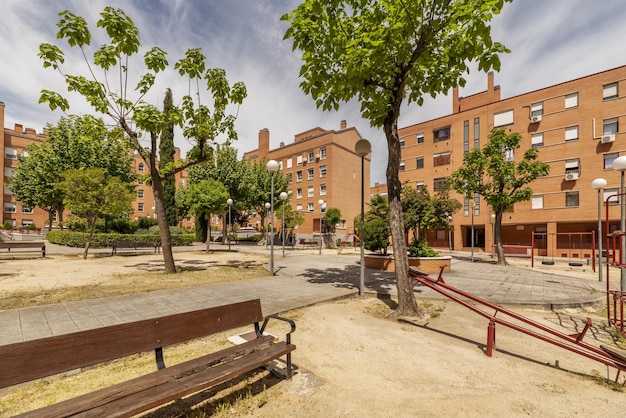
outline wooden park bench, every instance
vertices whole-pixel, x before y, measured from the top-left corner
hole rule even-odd
[[[296,347],[291,342],[291,333],[295,331],[295,322],[272,314],[263,320],[260,299],[227,305],[82,331],[0,346],[0,388],[70,371],[151,350],[155,351],[157,370],[148,374],[30,412],[23,415],[33,417],[65,417],[74,415],[100,417],[129,417],[170,402],[228,381],[260,367],[265,367],[284,378],[286,378],[270,366],[273,361],[286,355],[286,377],[291,378],[292,372],[291,353]],[[163,356],[164,347],[249,325],[255,326],[248,341],[169,367],[165,366]],[[276,341],[274,336],[263,334],[270,318],[284,321],[291,327],[284,341]]]
[[[307,239],[301,238],[299,242],[302,247],[312,246],[316,247],[319,246],[319,241],[314,239]]]
[[[154,254],[160,253],[160,249],[161,245],[159,242],[114,242],[112,245],[112,255],[116,255],[119,250],[126,250],[137,251],[145,249],[154,249]]]
[[[45,242],[41,241],[4,241],[0,243],[0,254],[7,254],[14,255],[34,253],[40,253],[45,259],[46,253]]]

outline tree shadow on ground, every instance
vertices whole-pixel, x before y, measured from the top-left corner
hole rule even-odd
[[[305,277],[309,283],[316,284],[331,284],[338,288],[351,289],[358,288],[360,283],[360,267],[357,265],[350,265],[343,268],[333,268],[323,269],[311,268],[304,271],[299,277]],[[368,290],[373,291],[377,293],[388,294],[391,288],[395,287],[395,274],[371,269],[365,269],[365,285]]]
[[[244,269],[261,267],[262,263],[252,260],[243,261],[234,259],[230,260],[222,261],[190,259],[188,260],[177,260],[176,263],[177,272],[181,272],[204,271],[213,268],[225,267],[232,268],[240,268]],[[156,272],[163,271],[165,267],[164,262],[160,260],[159,260],[131,264],[125,264],[124,267],[149,272]]]

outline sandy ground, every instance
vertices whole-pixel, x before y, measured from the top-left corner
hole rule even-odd
[[[497,330],[497,350],[491,359],[484,354],[488,323],[485,319],[452,302],[436,301],[419,301],[432,305],[428,309],[435,314],[408,324],[386,316],[395,302],[372,298],[347,300],[316,305],[291,314],[298,325],[292,341],[298,346],[292,357],[298,369],[292,381],[279,382],[273,386],[267,400],[244,413],[255,416],[280,417],[294,416],[311,417],[463,417],[467,416],[498,417],[538,416],[545,417],[626,417],[626,395],[598,382],[595,376],[607,377],[607,368],[602,364],[500,326]],[[0,285],[4,292],[53,286],[70,286],[109,281],[117,274],[131,272],[135,269],[161,269],[158,257],[148,255],[133,257],[96,257],[86,261],[75,257],[57,256],[48,259],[0,260]],[[553,312],[523,310],[523,314],[566,333],[573,333],[580,328],[584,317],[591,313],[579,311]],[[597,346],[613,342],[598,315],[585,340]],[[197,256],[181,254],[175,257],[181,266]],[[233,254],[217,253],[213,256],[226,263]],[[236,258],[259,259],[258,255],[239,253]],[[610,377],[615,378],[615,369],[610,369]],[[231,416],[243,414],[234,410]]]

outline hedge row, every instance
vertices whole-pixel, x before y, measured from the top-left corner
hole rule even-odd
[[[120,242],[160,242],[160,236],[157,234],[131,234],[109,233],[98,233],[94,235],[91,244],[91,248],[104,248],[112,246],[113,243]],[[46,234],[46,239],[51,243],[73,247],[84,247],[90,234],[86,233],[67,231],[51,231]],[[171,236],[173,246],[191,245],[195,239],[195,234],[177,234]]]

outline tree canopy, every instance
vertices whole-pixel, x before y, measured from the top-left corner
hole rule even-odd
[[[502,246],[501,231],[502,214],[518,202],[530,200],[532,196],[532,190],[529,184],[541,176],[546,176],[549,172],[549,165],[538,160],[538,148],[527,149],[519,159],[515,162],[515,150],[520,149],[522,138],[518,133],[507,134],[504,129],[493,129],[489,136],[489,142],[481,149],[475,149],[464,155],[464,164],[450,176],[448,180],[452,188],[465,196],[471,196],[475,193],[483,197],[496,216],[495,223],[495,237],[499,263],[506,264]]]
[[[207,160],[213,145],[222,138],[227,142],[238,139],[234,125],[236,113],[229,114],[229,106],[238,107],[247,95],[245,85],[240,82],[230,85],[222,68],[207,68],[207,59],[199,48],[188,49],[183,57],[174,64],[173,68],[189,87],[182,97],[181,107],[172,106],[167,113],[145,99],[156,81],[158,75],[169,68],[167,53],[157,45],[142,51],[138,27],[123,10],[105,6],[96,25],[105,32],[108,43],[100,43],[100,36],[97,46],[91,47],[92,35],[85,19],[66,10],[59,14],[57,38],[66,41],[69,48],[79,48],[86,65],[85,74],[80,75],[69,74],[64,71],[65,53],[60,47],[47,43],[40,44],[39,56],[43,61],[43,66],[57,71],[66,82],[68,92],[77,92],[98,112],[109,116],[128,136],[135,150],[144,160],[150,175],[159,225],[166,273],[175,273],[176,269],[171,248],[171,240],[164,203],[163,181],[165,177]],[[161,133],[172,123],[182,128],[183,135],[193,146],[184,159],[161,167],[157,166],[158,143]],[[40,101],[47,103],[52,110],[58,108],[64,111],[69,109],[69,101],[59,93],[42,89]],[[137,77],[132,71],[138,69],[145,72]],[[142,143],[144,137],[148,140],[148,145]]]
[[[281,18],[290,23],[284,38],[293,40],[293,48],[302,51],[301,88],[316,101],[317,106],[327,110],[337,109],[341,103],[357,99],[361,105],[361,114],[375,127],[383,128],[387,142],[388,162],[386,171],[390,210],[389,222],[392,234],[398,294],[397,315],[419,315],[419,309],[413,294],[413,285],[408,277],[408,262],[401,203],[401,186],[398,175],[401,151],[397,129],[398,119],[403,102],[422,104],[426,95],[434,97],[458,85],[464,86],[469,61],[476,61],[479,70],[500,69],[499,54],[507,51],[503,45],[492,40],[489,23],[494,15],[499,13],[506,0],[469,0],[461,2],[452,2],[448,0],[334,0],[330,1],[304,0],[296,9]]]

